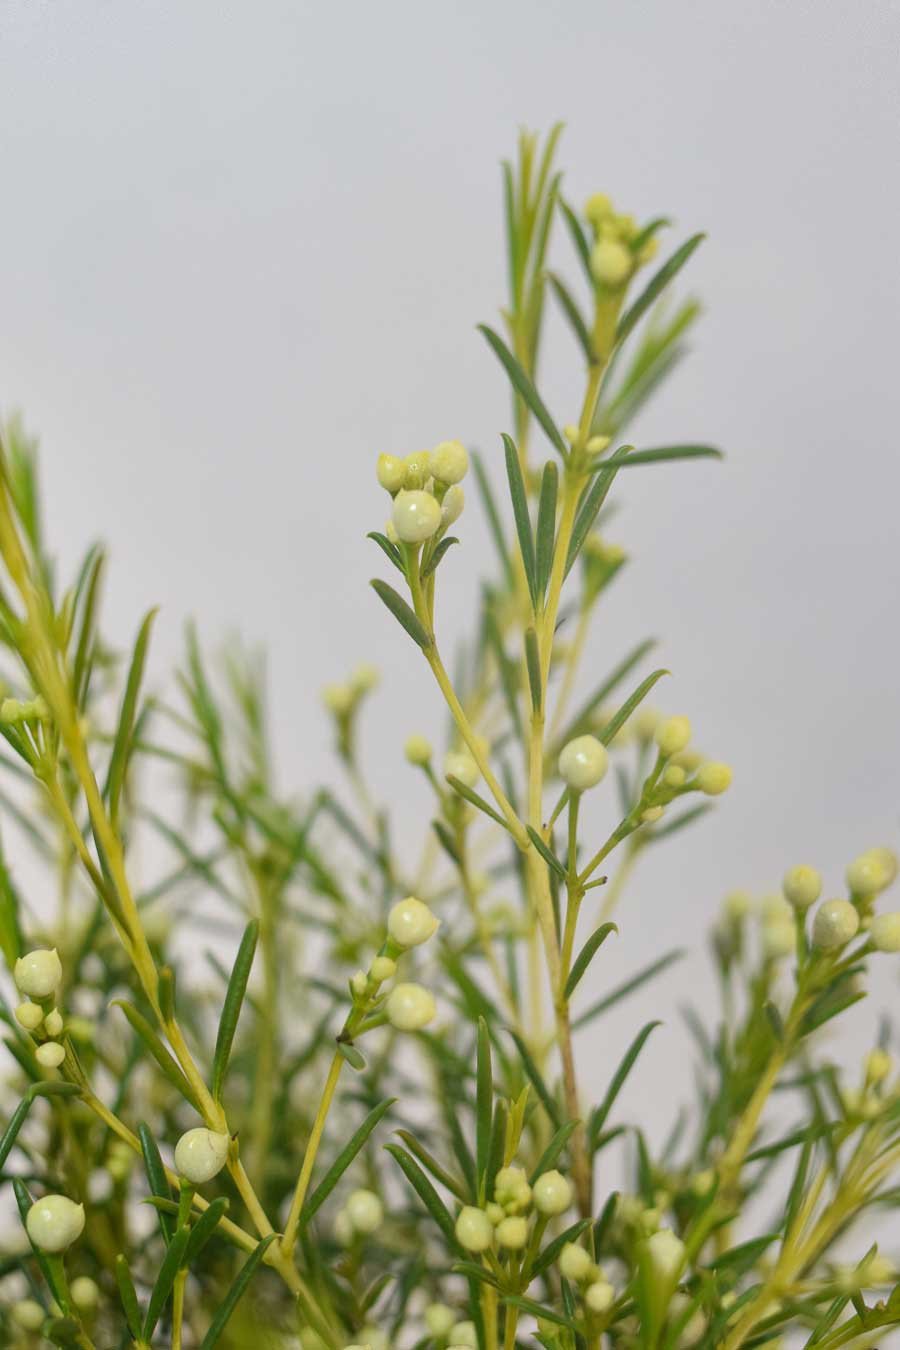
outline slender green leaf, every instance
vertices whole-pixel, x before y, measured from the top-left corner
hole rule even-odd
[[[547,1321],[559,1326],[565,1327],[577,1334],[579,1330],[578,1324],[570,1318],[523,1295],[507,1295],[503,1301],[508,1305],[514,1306],[542,1321]]]
[[[180,1068],[149,1023],[137,1009],[124,998],[111,1001],[122,1010],[130,1024],[162,1071],[179,1093],[201,1114],[200,1107],[193,1089]]]
[[[533,711],[540,712],[542,705],[542,683],[539,652],[537,636],[534,627],[529,626],[525,633],[525,645],[526,663]]]
[[[406,572],[402,557],[398,548],[383,533],[376,531],[370,531],[366,537],[374,541],[393,565],[405,576]]]
[[[584,229],[575,212],[566,202],[560,199],[560,208],[562,212],[576,251],[592,290],[596,283],[590,266],[590,245]]]
[[[478,325],[479,330],[486,339],[503,366],[512,385],[544,430],[551,442],[566,460],[568,450],[566,443],[528,375],[496,332],[486,325]]]
[[[259,922],[253,919],[246,927],[231,972],[220,1018],[212,1068],[212,1093],[215,1100],[220,1101],[232,1046],[249,980],[259,934]]]
[[[459,542],[458,538],[453,536],[446,536],[437,545],[428,561],[421,569],[421,579],[426,579],[433,574],[450,548]]]
[[[524,1041],[516,1032],[511,1030],[510,1034],[517,1047],[526,1075],[537,1093],[555,1130],[559,1130],[562,1124],[559,1109]]]
[[[432,646],[432,639],[427,630],[417,617],[412,609],[393,588],[380,579],[373,579],[369,584],[401,625],[423,651]]]
[[[725,458],[720,450],[710,445],[696,444],[679,444],[677,445],[663,446],[641,450],[632,450],[616,468],[624,468],[648,464],[697,459],[720,459]],[[610,465],[611,460],[600,460],[592,468],[592,472],[601,472]]]
[[[146,660],[152,626],[158,610],[152,607],[145,616],[136,639],[128,674],[106,780],[106,794],[112,819],[116,820],[121,791],[131,750],[137,706]]]
[[[346,1062],[357,1072],[362,1072],[366,1067],[366,1059],[360,1050],[354,1045],[348,1042],[339,1040],[337,1043],[337,1051]]]
[[[661,668],[646,677],[632,694],[621,706],[603,729],[598,735],[598,739],[606,746],[610,744],[616,735],[657,682],[670,671]]]
[[[306,1226],[337,1185],[341,1177],[357,1156],[378,1124],[395,1103],[396,1098],[388,1098],[372,1109],[345,1145],[305,1203],[301,1215],[301,1225]]]
[[[542,838],[538,831],[531,826],[527,826],[527,831],[533,845],[550,868],[563,880],[567,877],[566,869]]]
[[[536,564],[531,522],[526,492],[517,450],[511,438],[504,434],[503,439],[508,482],[520,552],[533,605],[537,606],[538,596]]]
[[[190,1228],[181,1226],[176,1232],[168,1246],[150,1295],[144,1319],[142,1336],[144,1340],[149,1342],[160,1316],[171,1293],[175,1278],[182,1265],[190,1236]]]
[[[593,363],[595,359],[591,334],[575,300],[563,281],[557,274],[550,272],[547,277],[564,313],[580,345],[589,365]]]
[[[224,1197],[217,1197],[208,1206],[193,1225],[190,1231],[190,1237],[184,1257],[184,1267],[189,1267],[199,1255],[202,1250],[213,1235],[218,1225],[227,1212],[230,1202]]]
[[[685,242],[663,265],[650,280],[644,290],[622,316],[617,327],[616,338],[617,344],[621,344],[633,330],[640,320],[682,268],[705,237],[703,233],[698,233]]]
[[[447,775],[446,780],[456,793],[508,831],[509,826],[502,816],[496,811],[477,793],[471,788],[453,775]]]
[[[591,695],[572,718],[564,732],[560,735],[558,743],[564,743],[589,728],[593,714],[656,644],[656,639],[646,639],[628,653]]]
[[[462,1202],[466,1202],[468,1195],[465,1185],[444,1168],[424,1147],[415,1135],[404,1129],[399,1129],[395,1132],[401,1138],[408,1149],[416,1158],[439,1182]]]
[[[493,1082],[490,1040],[487,1023],[481,1016],[478,1021],[476,1064],[476,1167],[481,1197],[485,1199],[485,1183],[491,1139],[493,1108]]]
[[[532,1185],[537,1178],[545,1172],[553,1169],[568,1141],[580,1122],[576,1120],[568,1120],[555,1133],[531,1173],[529,1180]]]
[[[124,1254],[120,1253],[115,1257],[115,1271],[120,1297],[129,1331],[134,1341],[140,1341],[141,1337],[142,1320],[136,1293],[127,1260]]]
[[[11,1116],[0,1140],[0,1170],[3,1167],[16,1141],[18,1135],[30,1109],[31,1099],[27,1096],[20,1100]]]
[[[616,1070],[601,1104],[593,1114],[591,1122],[591,1138],[596,1139],[599,1135],[626,1080],[652,1031],[661,1024],[658,1020],[647,1023],[633,1040]]]
[[[593,526],[609,492],[619,466],[633,449],[629,444],[618,448],[613,455],[608,458],[597,472],[591,484],[582,495],[573,527],[566,559],[565,576],[571,570]]]
[[[456,1239],[453,1221],[449,1212],[429,1180],[412,1156],[398,1146],[389,1144],[384,1147],[397,1162],[410,1184],[417,1193],[428,1211],[441,1230],[448,1245],[455,1252],[459,1252],[459,1245]]]
[[[200,1350],[211,1350],[217,1343],[237,1305],[271,1244],[275,1240],[277,1235],[273,1233],[262,1239],[242,1267],[238,1275],[226,1294],[200,1346]]]
[[[536,585],[538,594],[541,599],[545,596],[553,562],[556,524],[556,515],[558,488],[558,471],[555,463],[549,460],[545,465],[543,473],[540,493],[536,533]]]
[[[142,1121],[138,1126],[138,1133],[145,1169],[152,1194],[162,1200],[171,1200],[171,1190],[157,1144],[148,1126]],[[158,1213],[160,1226],[164,1240],[168,1245],[172,1235],[172,1228],[167,1215],[161,1209]]]
[[[617,926],[610,921],[599,926],[589,937],[582,948],[573,964],[565,986],[565,997],[569,1000],[587,970],[594,956],[607,937],[613,932],[618,932]]]

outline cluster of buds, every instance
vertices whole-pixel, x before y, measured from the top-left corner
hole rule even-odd
[[[387,918],[387,939],[367,970],[360,970],[350,979],[350,989],[354,1005],[354,1020],[358,1021],[370,1013],[378,1011],[381,1005],[382,985],[396,976],[398,959],[406,952],[427,942],[437,932],[440,922],[427,905],[415,896],[408,896],[392,905]],[[433,994],[422,985],[412,982],[399,982],[391,988],[383,1003],[384,1017],[395,1029],[403,1031],[420,1031],[434,1019],[437,1010]]]
[[[896,880],[899,860],[890,849],[874,847],[855,858],[846,870],[846,882],[850,898],[829,900],[820,905],[813,919],[812,937],[815,947],[824,952],[837,952],[861,931],[867,934],[871,949],[878,952],[900,953],[900,912],[874,913],[876,898]]]
[[[594,1263],[589,1253],[577,1243],[568,1242],[563,1246],[559,1259],[559,1267],[562,1275],[571,1283],[579,1287],[586,1310],[595,1316],[602,1316],[608,1313],[616,1299],[615,1290],[601,1268]]]
[[[464,495],[461,483],[468,470],[468,453],[460,441],[443,441],[432,450],[416,452],[402,459],[385,453],[379,456],[376,469],[378,482],[393,498],[391,518],[386,528],[386,533],[391,542],[417,546],[443,532],[460,517],[464,506]]]
[[[894,1093],[889,1083],[893,1070],[893,1060],[889,1053],[881,1047],[876,1047],[866,1055],[863,1064],[862,1082],[858,1090],[844,1088],[841,1093],[847,1117],[862,1120],[871,1120],[881,1114],[886,1101],[893,1099]]]
[[[590,257],[591,272],[598,284],[609,290],[620,290],[626,285],[640,266],[654,258],[659,247],[655,238],[645,236],[633,216],[616,213],[609,196],[596,192],[586,201],[584,214],[593,231],[594,241]]]
[[[706,759],[691,748],[692,727],[685,715],[662,717],[647,709],[642,716],[636,717],[634,733],[640,746],[645,750],[654,744],[657,752],[655,764],[644,782],[640,799],[632,815],[632,826],[652,825],[660,820],[671,802],[688,793],[700,792],[708,796],[719,796],[730,787],[733,775],[730,766],[722,762]]]
[[[529,1233],[529,1212],[532,1208],[544,1220],[563,1213],[571,1206],[572,1188],[568,1180],[556,1169],[542,1173],[531,1186],[523,1169],[515,1164],[500,1168],[495,1181],[494,1198],[484,1208],[468,1205],[462,1208],[456,1220],[455,1234],[462,1247],[475,1254],[483,1254],[496,1246],[509,1252],[520,1252],[527,1245]]]
[[[60,1040],[64,1029],[63,1017],[55,1003],[55,998],[63,973],[59,956],[55,949],[33,949],[15,962],[14,977],[17,988],[26,997],[15,1009],[16,1020],[38,1043],[35,1053],[36,1059],[44,1069],[57,1069],[63,1064],[66,1052]]]
[[[334,718],[337,731],[339,752],[346,760],[351,754],[354,719],[363,699],[377,686],[380,677],[377,668],[365,662],[356,669],[346,682],[327,684],[322,691],[322,702]]]
[[[344,1205],[335,1216],[334,1225],[334,1233],[337,1241],[344,1247],[350,1247],[356,1240],[370,1235],[378,1230],[383,1222],[384,1210],[382,1202],[378,1195],[369,1189],[359,1188],[350,1193]]]

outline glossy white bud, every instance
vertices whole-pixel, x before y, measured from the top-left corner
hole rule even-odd
[[[382,1202],[375,1193],[367,1189],[358,1189],[351,1193],[346,1202],[345,1210],[355,1231],[362,1234],[371,1234],[379,1228],[383,1220],[384,1214]]]
[[[431,456],[428,450],[420,450],[412,453],[405,458],[404,463],[405,474],[404,479],[404,487],[409,490],[415,490],[423,488],[431,472],[430,462]]]
[[[444,774],[446,778],[455,777],[467,787],[474,788],[481,776],[476,762],[468,750],[447,753],[444,762]]]
[[[38,1331],[42,1327],[46,1317],[45,1311],[39,1303],[32,1299],[22,1299],[13,1304],[11,1312],[13,1322],[21,1329],[27,1331]]]
[[[646,1248],[652,1267],[659,1278],[665,1282],[674,1282],[680,1274],[685,1262],[685,1245],[671,1229],[663,1228],[652,1234],[647,1240]]]
[[[599,1280],[590,1284],[585,1291],[584,1298],[585,1303],[591,1312],[598,1314],[608,1311],[615,1299],[615,1292],[612,1285],[607,1280]]]
[[[527,1220],[521,1216],[510,1216],[504,1218],[496,1227],[496,1237],[500,1246],[510,1250],[518,1251],[525,1247],[528,1236],[528,1227]]]
[[[370,968],[370,972],[372,979],[379,983],[387,980],[391,978],[396,974],[397,966],[395,961],[388,957],[383,956],[379,956],[373,959]]]
[[[486,1213],[475,1206],[464,1206],[456,1220],[455,1229],[456,1238],[466,1250],[475,1253],[485,1252],[493,1243],[494,1229]]]
[[[423,490],[402,490],[394,499],[392,519],[399,538],[406,543],[420,543],[428,539],[437,531],[441,524],[441,507],[433,495]]]
[[[869,1052],[864,1062],[865,1074],[868,1081],[876,1084],[884,1081],[890,1074],[894,1063],[889,1053],[878,1047]]]
[[[62,1033],[64,1024],[62,1016],[57,1008],[53,1008],[47,1015],[44,1021],[45,1028],[48,1035],[52,1037],[57,1037]]]
[[[392,990],[387,999],[386,1008],[388,1019],[395,1028],[402,1031],[417,1031],[422,1029],[432,1021],[436,1014],[436,1007],[433,995],[426,989],[417,983],[399,983]]]
[[[43,1022],[43,1012],[40,1006],[27,1000],[18,1005],[15,1010],[15,1018],[26,1031],[34,1031]]]
[[[392,455],[384,453],[378,456],[376,467],[377,480],[384,489],[393,494],[399,491],[404,485],[406,467],[403,460]]]
[[[875,916],[872,921],[869,932],[869,937],[875,949],[883,953],[895,953],[900,952],[900,912],[889,912]]]
[[[439,926],[439,922],[427,905],[415,897],[410,896],[393,905],[388,916],[387,927],[390,937],[401,947],[410,948],[423,944],[433,936]]]
[[[50,1194],[32,1204],[26,1217],[26,1229],[33,1244],[42,1251],[55,1254],[65,1251],[82,1233],[85,1223],[84,1205],[77,1204],[67,1197],[59,1194]]]
[[[212,1131],[203,1127],[196,1127],[181,1136],[175,1148],[175,1163],[177,1171],[189,1182],[196,1185],[209,1181],[221,1171],[227,1160],[230,1140],[228,1134]]]
[[[425,1325],[432,1336],[436,1338],[442,1338],[448,1335],[456,1320],[456,1311],[444,1303],[433,1303],[426,1306],[424,1313]]]
[[[551,1170],[538,1177],[533,1186],[533,1202],[538,1211],[545,1215],[557,1215],[566,1211],[571,1204],[572,1190],[570,1183],[558,1170]]]
[[[445,493],[441,506],[442,526],[446,528],[455,523],[463,512],[465,505],[465,495],[462,486],[457,484],[449,487]]]
[[[96,1282],[88,1276],[80,1276],[72,1280],[70,1286],[70,1294],[75,1305],[81,1312],[90,1312],[98,1306],[100,1294]]]
[[[682,715],[677,715],[666,718],[658,724],[654,734],[655,741],[662,754],[667,757],[677,754],[686,749],[691,737],[692,731],[689,719]]]
[[[570,1242],[564,1245],[559,1258],[559,1264],[561,1272],[566,1279],[574,1283],[580,1283],[588,1278],[594,1267],[590,1255],[586,1250],[575,1243]]]
[[[722,762],[706,761],[699,766],[696,777],[697,785],[702,792],[707,795],[719,795],[724,792],[730,787],[733,777],[733,772],[730,766]]]
[[[14,974],[15,983],[22,993],[32,998],[47,998],[55,992],[62,978],[62,967],[57,951],[53,949],[36,949],[19,958],[15,963]]]
[[[515,1165],[510,1165],[499,1170],[495,1179],[494,1198],[506,1213],[514,1214],[520,1212],[529,1206],[532,1196],[532,1189],[523,1168]]]
[[[559,756],[558,767],[561,778],[574,791],[581,792],[596,786],[605,776],[608,766],[608,757],[606,749],[601,742],[591,735],[583,735],[573,739],[564,746]]]
[[[824,902],[816,912],[813,924],[813,942],[819,948],[826,951],[835,950],[849,942],[856,934],[859,928],[859,914],[848,900],[837,899]]]
[[[782,887],[785,898],[795,909],[806,910],[819,898],[822,888],[822,879],[817,870],[807,865],[798,865],[789,869],[783,880]]]
[[[38,1047],[35,1053],[37,1061],[45,1068],[56,1069],[62,1064],[65,1058],[65,1049],[60,1043],[53,1041],[47,1041]]]
[[[457,484],[464,478],[468,470],[468,453],[460,441],[455,440],[441,442],[431,453],[431,471],[435,479],[447,485]]]
[[[877,894],[891,884],[897,874],[897,858],[889,849],[877,848],[866,851],[857,857],[847,868],[846,879],[848,887],[852,894],[863,896],[869,896]]]

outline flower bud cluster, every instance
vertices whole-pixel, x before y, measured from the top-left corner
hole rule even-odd
[[[609,1311],[616,1299],[615,1290],[601,1268],[595,1264],[587,1251],[576,1243],[570,1242],[563,1246],[558,1262],[561,1274],[572,1284],[579,1286],[586,1310],[596,1316],[601,1316]]]
[[[495,1247],[512,1252],[522,1251],[528,1243],[529,1225],[528,1214],[532,1209],[546,1218],[563,1213],[571,1205],[572,1189],[568,1180],[556,1170],[545,1172],[531,1185],[523,1168],[513,1164],[499,1169],[495,1180],[493,1200],[483,1208],[467,1205],[461,1209],[456,1221],[455,1232],[460,1245],[470,1252],[480,1255]]]
[[[640,228],[632,215],[617,214],[609,197],[601,193],[591,195],[585,205],[584,214],[593,230],[594,242],[590,257],[591,270],[596,282],[610,290],[618,290],[628,282],[640,265],[648,261],[656,254],[658,246],[654,238],[640,243]]]
[[[63,1018],[57,1007],[51,1004],[62,979],[62,964],[55,948],[31,950],[15,962],[14,977],[18,990],[27,997],[15,1008],[15,1015],[19,1025],[40,1041],[34,1054],[38,1062],[45,1069],[57,1069],[64,1063],[66,1051],[59,1038],[64,1030]]]
[[[0,704],[0,723],[7,725],[18,725],[24,723],[43,722],[49,719],[49,710],[45,701],[40,695],[31,700],[20,700],[10,697],[4,698]]]
[[[464,495],[461,483],[468,470],[468,453],[460,441],[443,441],[430,451],[415,452],[403,459],[384,453],[378,457],[376,472],[379,484],[394,498],[387,534],[392,542],[401,542],[412,545],[422,544],[450,526],[461,515],[464,505]]]

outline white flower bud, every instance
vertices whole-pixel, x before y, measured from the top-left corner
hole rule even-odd
[[[663,1228],[651,1235],[647,1240],[646,1248],[653,1269],[660,1280],[667,1283],[676,1281],[685,1262],[685,1245],[671,1229]]]
[[[349,684],[332,683],[324,687],[322,691],[322,701],[327,710],[337,717],[345,716],[351,711],[356,701],[356,694]]]
[[[57,1037],[62,1033],[64,1024],[62,1016],[56,1007],[44,1018],[44,1023],[47,1034],[52,1037]]]
[[[889,1053],[882,1049],[877,1047],[868,1053],[864,1063],[866,1079],[873,1084],[881,1083],[890,1075],[892,1068],[892,1059]]]
[[[54,1069],[59,1067],[65,1059],[65,1049],[60,1043],[53,1041],[47,1041],[38,1047],[35,1053],[37,1061],[45,1068]]]
[[[401,1031],[418,1031],[428,1025],[436,1015],[436,1007],[433,995],[426,989],[417,983],[399,983],[392,990],[387,999],[386,1008],[388,1018],[392,1026]]]
[[[430,452],[426,450],[410,453],[404,460],[404,487],[409,490],[415,490],[423,488],[431,472],[430,460],[431,460]]]
[[[493,1244],[494,1230],[489,1218],[483,1210],[473,1206],[464,1206],[456,1220],[455,1229],[456,1238],[466,1250],[475,1253],[484,1252]]]
[[[420,489],[404,490],[395,496],[392,514],[392,519],[399,538],[406,543],[417,544],[429,539],[441,526],[441,508],[434,496]]]
[[[466,1347],[470,1350],[477,1350],[478,1341],[475,1326],[473,1322],[466,1320],[455,1323],[450,1332],[450,1339],[457,1346]]]
[[[747,891],[737,890],[727,894],[722,905],[726,917],[733,922],[738,922],[744,919],[749,913],[752,907],[752,898]]]
[[[559,1263],[561,1273],[569,1282],[580,1283],[588,1278],[594,1268],[590,1255],[586,1250],[575,1243],[569,1242],[564,1245],[560,1254]]]
[[[55,992],[62,978],[62,967],[56,948],[48,950],[44,949],[36,949],[19,958],[15,963],[14,974],[15,983],[22,993],[32,998],[47,998]]]
[[[84,1205],[77,1204],[64,1195],[50,1194],[32,1204],[26,1217],[26,1229],[33,1244],[42,1251],[55,1254],[65,1251],[82,1233],[85,1223]]]
[[[869,935],[872,944],[876,950],[885,953],[893,953],[900,952],[900,912],[889,912],[875,916],[870,926]]]
[[[43,1020],[43,1012],[39,1005],[26,1000],[15,1008],[15,1018],[26,1031],[35,1031]]]
[[[435,479],[447,485],[457,484],[464,478],[468,470],[468,454],[462,443],[457,440],[441,442],[431,453],[431,471]]]
[[[407,739],[404,746],[404,753],[408,763],[422,767],[428,764],[432,756],[432,747],[428,740],[422,735],[414,734]]]
[[[363,1234],[371,1234],[379,1228],[383,1220],[384,1214],[382,1202],[375,1193],[367,1189],[358,1189],[351,1193],[346,1202],[345,1209],[355,1232]]]
[[[516,1214],[527,1208],[531,1201],[532,1191],[524,1169],[518,1166],[513,1165],[499,1169],[495,1180],[494,1199],[502,1207],[505,1213]]]
[[[442,526],[446,528],[455,523],[463,512],[465,505],[465,496],[463,488],[459,485],[455,485],[448,488],[444,495],[441,507]]]
[[[397,966],[395,961],[388,957],[383,956],[379,956],[373,959],[370,968],[370,972],[372,979],[379,983],[383,982],[391,978],[396,974]]]
[[[392,906],[388,916],[387,927],[390,937],[402,948],[411,948],[420,945],[429,940],[437,930],[439,922],[427,905],[415,897],[410,896]]]
[[[882,848],[868,850],[857,857],[847,868],[846,879],[849,890],[855,895],[866,896],[875,895],[889,886],[897,875],[897,858],[890,850]]]
[[[467,749],[449,753],[444,758],[444,774],[446,778],[455,777],[467,787],[474,788],[481,776],[476,762]]]
[[[685,783],[687,776],[687,772],[682,766],[674,764],[670,764],[664,771],[662,775],[662,781],[665,786],[675,788],[680,787]]]
[[[794,922],[777,918],[765,921],[762,926],[762,943],[764,955],[769,959],[774,960],[788,956],[796,949],[796,932]]]
[[[599,1280],[590,1284],[584,1292],[584,1302],[591,1312],[601,1314],[609,1310],[615,1299],[615,1292],[613,1287],[607,1280]]]
[[[570,1183],[558,1170],[551,1170],[538,1177],[533,1186],[533,1199],[535,1207],[544,1215],[557,1215],[566,1211],[571,1204],[572,1190]]]
[[[836,899],[824,902],[816,912],[813,924],[813,942],[818,948],[828,951],[837,949],[849,942],[856,934],[859,928],[859,916],[853,905],[847,900]]]
[[[795,909],[806,910],[819,898],[822,888],[822,879],[817,870],[807,865],[798,865],[789,869],[783,878],[782,888],[785,898]]]
[[[600,239],[593,247],[590,257],[591,272],[598,282],[611,287],[618,287],[626,280],[632,269],[633,260],[630,251],[618,241],[609,239]]]
[[[13,1322],[21,1329],[27,1331],[38,1331],[43,1325],[46,1315],[44,1310],[38,1302],[32,1299],[22,1299],[13,1304],[11,1312]]]
[[[76,1308],[83,1312],[93,1311],[99,1305],[99,1289],[95,1281],[87,1276],[80,1276],[71,1281],[70,1288],[70,1293]]]
[[[350,987],[354,996],[361,999],[365,994],[368,988],[368,977],[365,971],[357,970],[350,979]]]
[[[488,1202],[485,1206],[485,1211],[490,1221],[495,1227],[507,1216],[503,1206],[494,1201]]]
[[[405,478],[406,468],[404,461],[390,454],[383,453],[378,456],[376,467],[377,479],[381,487],[393,494],[397,492],[403,487]]]
[[[659,749],[664,756],[669,757],[685,750],[690,740],[692,732],[690,721],[685,715],[675,715],[667,718],[660,722],[654,734],[654,738]]]
[[[426,1306],[424,1313],[424,1319],[427,1329],[434,1338],[443,1338],[449,1333],[456,1320],[456,1314],[453,1309],[443,1303],[433,1303]]]
[[[525,1247],[528,1236],[528,1227],[527,1220],[520,1216],[511,1216],[504,1218],[496,1227],[496,1237],[499,1245],[509,1250],[521,1250]]]
[[[561,778],[573,791],[582,792],[595,786],[603,779],[608,767],[608,756],[605,748],[600,741],[590,735],[583,735],[573,739],[564,746],[559,756],[558,767]]]
[[[203,1127],[196,1127],[183,1134],[176,1145],[175,1154],[176,1169],[187,1181],[195,1185],[209,1181],[221,1171],[227,1160],[230,1141],[228,1134],[212,1131]]]
[[[719,795],[724,792],[730,787],[733,776],[733,772],[730,766],[724,763],[712,761],[703,762],[697,771],[697,785],[702,792],[707,795]]]

